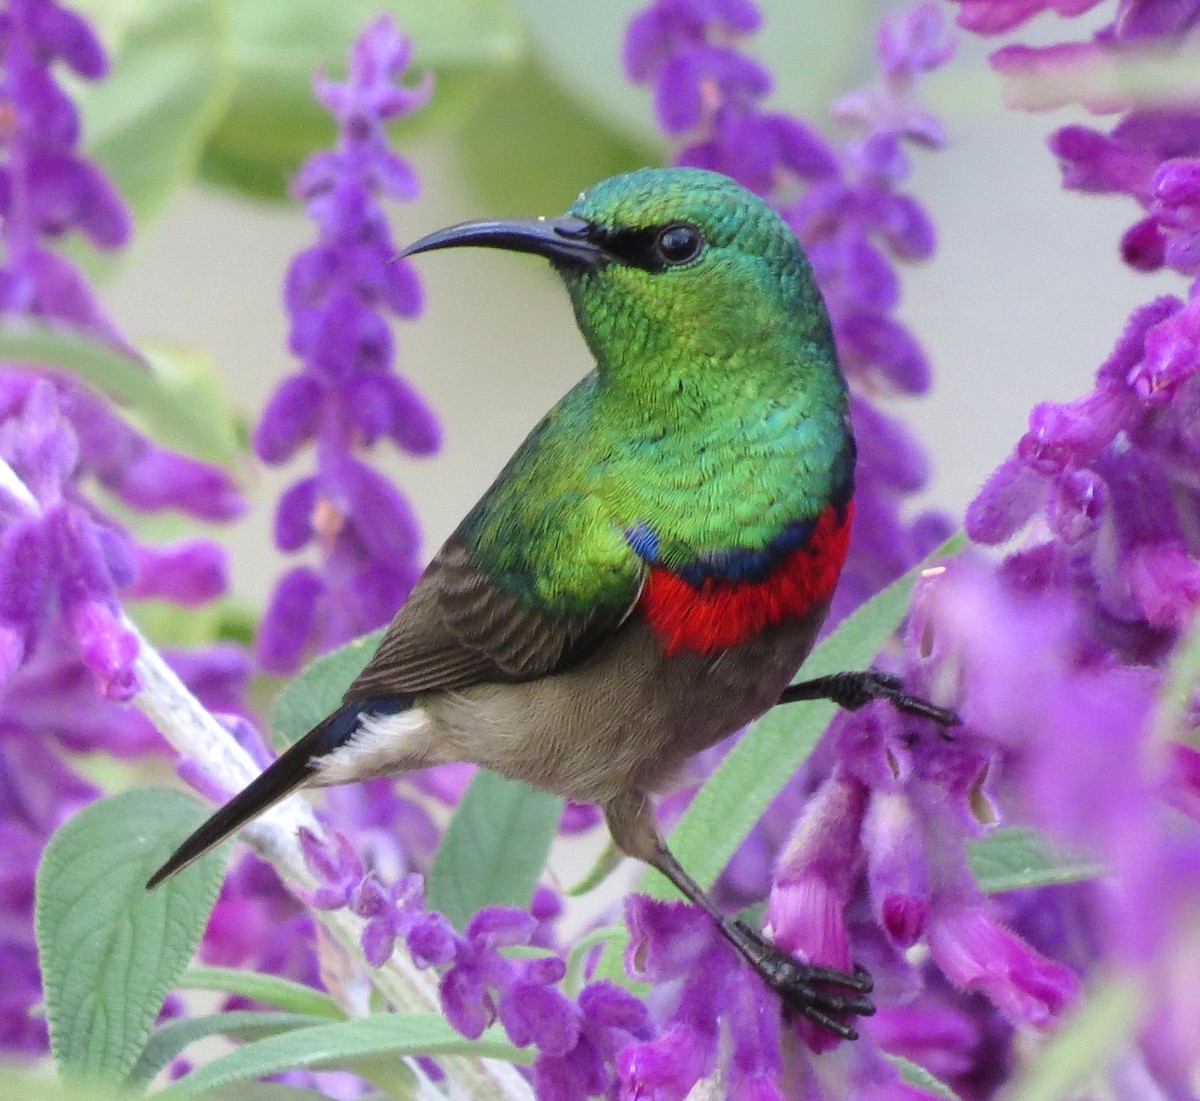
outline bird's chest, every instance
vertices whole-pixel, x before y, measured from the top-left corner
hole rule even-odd
[[[828,506],[812,525],[800,526],[757,551],[740,550],[682,565],[667,565],[648,555],[649,569],[637,609],[666,654],[716,654],[744,644],[768,629],[803,619],[830,601],[846,557],[851,527],[852,503]]]

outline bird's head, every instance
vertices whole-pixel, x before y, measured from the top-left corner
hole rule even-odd
[[[405,250],[406,255],[438,248],[473,245],[533,253],[549,259],[568,287],[581,329],[602,368],[620,372],[626,363],[640,365],[665,358],[710,359],[763,342],[786,340],[832,341],[827,315],[807,260],[786,222],[760,198],[722,174],[692,168],[646,168],[605,180],[580,196],[565,216],[555,219],[511,220],[468,223],[430,234]]]

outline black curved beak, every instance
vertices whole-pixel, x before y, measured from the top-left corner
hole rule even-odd
[[[401,251],[401,257],[442,248],[470,246],[493,248],[529,253],[543,257],[558,265],[596,269],[614,258],[594,238],[593,227],[585,220],[571,215],[555,219],[522,219],[468,222],[443,229],[425,236]]]

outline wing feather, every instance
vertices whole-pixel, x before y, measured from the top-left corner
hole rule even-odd
[[[345,694],[346,703],[380,696],[457,689],[484,682],[521,682],[560,672],[586,658],[616,630],[636,605],[644,580],[645,569],[631,552],[630,559],[638,563],[631,573],[625,602],[604,602],[584,612],[557,613],[530,605],[528,601],[498,587],[472,562],[464,545],[452,538],[434,558],[390,626],[373,658]]]

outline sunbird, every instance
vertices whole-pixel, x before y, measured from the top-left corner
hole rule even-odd
[[[831,323],[807,258],[785,221],[766,202],[722,174],[690,168],[641,169],[603,181],[582,195],[562,218],[471,222],[431,233],[401,255],[462,246],[498,248],[544,256],[562,279],[596,366],[542,419],[430,563],[340,705],[190,836],[146,885],[152,889],[296,788],[333,785],[464,760],[578,801],[600,804],[616,847],[658,869],[713,919],[724,935],[788,1007],[849,1040],[857,1034],[846,1018],[872,1013],[870,976],[859,966],[851,974],[797,960],[737,918],[726,916],[673,856],[657,828],[651,797],[677,781],[687,760],[782,701],[826,698],[853,709],[875,697],[948,726],[956,716],[904,692],[898,679],[870,669],[791,684],[824,620],[847,552],[853,509],[855,443]]]

